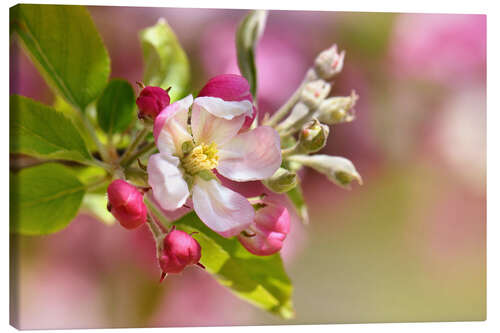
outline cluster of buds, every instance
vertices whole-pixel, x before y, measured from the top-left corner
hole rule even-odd
[[[158,262],[162,272],[161,282],[167,274],[181,273],[188,265],[197,265],[204,268],[199,262],[201,257],[201,248],[198,242],[189,234],[181,230],[177,230],[173,227],[171,231],[165,234],[160,226],[154,225],[155,221],[149,218],[148,213],[148,209],[144,202],[144,191],[121,179],[116,179],[108,187],[107,191],[108,197],[108,209],[123,227],[130,230],[135,229],[149,222],[157,243]]]
[[[339,52],[337,46],[335,45],[321,52],[314,61],[314,65],[308,70],[302,84],[288,102],[269,119],[268,123],[274,126],[280,134],[282,141],[282,153],[284,160],[283,166],[269,179],[264,181],[265,185],[274,192],[281,193],[294,188],[297,182],[295,172],[303,166],[307,166],[326,175],[329,180],[345,188],[349,188],[351,182],[355,180],[362,184],[361,177],[350,161],[344,158],[324,155],[313,155],[325,147],[330,131],[329,125],[334,125],[353,121],[355,117],[353,109],[359,96],[353,91],[350,96],[338,96],[328,97],[332,87],[332,79],[342,71],[345,55],[345,51]]]

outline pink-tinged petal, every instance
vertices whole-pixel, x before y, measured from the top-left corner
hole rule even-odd
[[[219,163],[217,169],[218,172],[225,177],[237,181],[246,181],[266,179],[272,176],[280,166],[282,161],[279,135],[273,128],[266,126],[260,126],[253,130],[239,134],[219,148]]]
[[[166,210],[174,210],[183,206],[189,196],[189,191],[188,186],[183,177],[182,173],[178,167],[179,163],[179,159],[176,157],[165,153],[153,154],[149,159],[147,168],[148,178],[148,182],[152,189],[155,200],[159,203],[162,208]]]
[[[247,80],[243,76],[234,74],[222,74],[211,78],[199,92],[198,97],[208,96],[221,98],[226,101],[241,101],[246,100],[253,102],[252,96],[250,92],[250,87]],[[257,114],[257,110],[254,105],[252,113],[245,118],[245,121],[240,131],[248,130],[250,127]]]
[[[245,197],[221,185],[215,178],[207,182],[198,176],[193,187],[193,200],[194,210],[202,221],[210,228],[224,237],[232,237],[249,227],[253,220],[254,216],[254,210],[252,206]]]
[[[155,119],[153,132],[156,144],[160,152],[175,154],[181,156],[182,152],[182,143],[193,139],[188,130],[188,119],[189,109],[193,102],[193,97],[190,95],[166,107]]]
[[[234,117],[231,119],[226,119],[215,115],[209,112],[197,102],[200,98],[197,98],[194,103],[192,110],[191,121],[191,126],[194,140],[197,144],[203,142],[208,144],[214,142],[220,145],[228,141],[236,135],[241,128],[246,118],[245,114]],[[221,101],[220,105],[225,105],[225,103],[244,103],[242,102],[225,102],[220,99],[216,99]],[[211,97],[202,97],[206,99]]]
[[[252,104],[249,100],[237,101],[226,101],[220,98],[216,97],[210,97],[206,96],[204,97],[199,97],[194,100],[194,106],[199,107],[217,117],[223,118],[229,120],[242,115],[251,115],[253,111],[252,110]]]
[[[211,78],[199,92],[198,97],[208,96],[211,97],[219,97],[226,101],[238,101],[247,100],[251,102],[253,100],[250,91],[250,87],[248,81],[243,76],[234,74],[222,74]]]

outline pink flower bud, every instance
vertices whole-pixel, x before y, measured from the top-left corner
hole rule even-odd
[[[200,97],[204,96],[217,97],[227,101],[242,101],[246,100],[253,102],[252,96],[250,92],[250,87],[247,80],[242,76],[234,74],[223,74],[211,78],[201,90],[198,95]],[[248,129],[257,115],[257,111],[255,106],[251,117],[247,117],[242,127],[242,131]]]
[[[108,209],[119,222],[124,227],[128,229],[134,229],[146,222],[147,216],[147,208],[143,201],[143,195],[137,188],[123,180],[119,179],[113,181],[108,187],[107,191],[108,197]]]
[[[163,243],[163,249],[159,257],[159,263],[164,275],[164,274],[179,273],[183,271],[186,266],[193,265],[198,265],[203,267],[199,262],[201,255],[201,248],[198,242],[189,234],[183,231],[177,230],[174,229],[165,236]]]
[[[168,92],[160,87],[146,86],[141,92],[139,96],[136,100],[136,103],[139,109],[139,118],[150,117],[154,119],[164,108],[170,104],[170,98]]]
[[[256,212],[253,225],[245,232],[239,235],[238,238],[242,245],[250,252],[256,255],[265,256],[273,254],[281,250],[285,239],[290,230],[290,216],[286,207],[272,204],[268,204]]]

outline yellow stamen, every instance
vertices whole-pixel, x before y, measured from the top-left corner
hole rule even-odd
[[[203,142],[195,147],[186,155],[182,159],[182,165],[187,173],[194,175],[201,171],[206,170],[211,170],[217,167],[219,158],[218,156],[218,152],[216,143],[212,143],[208,145]]]

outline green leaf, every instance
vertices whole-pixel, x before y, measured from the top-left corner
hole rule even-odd
[[[309,217],[307,205],[303,196],[301,185],[299,182],[298,182],[296,187],[286,193],[289,199],[295,208],[297,214],[301,220],[304,224],[309,224]]]
[[[236,44],[238,65],[241,73],[248,81],[250,85],[251,93],[255,99],[257,95],[257,70],[255,62],[255,49],[265,27],[267,15],[267,11],[260,10],[256,10],[247,15],[241,22],[238,27],[236,34]]]
[[[198,232],[194,236],[202,248],[201,263],[205,266],[207,271],[215,276],[219,283],[227,287],[234,293],[241,298],[263,309],[287,319],[292,318],[294,314],[291,296],[293,289],[291,282],[285,271],[279,254],[268,256],[256,256],[248,252],[238,241],[235,237],[228,239],[221,236],[211,230],[202,223],[194,213],[189,213],[175,223],[178,229],[188,232]]]
[[[165,89],[171,86],[170,96],[173,101],[183,97],[189,85],[190,79],[190,68],[187,56],[179,43],[175,34],[171,28],[164,19],[160,19],[156,25],[145,29],[140,32],[140,38],[143,52],[144,64],[144,82],[146,85],[159,86]]]
[[[50,107],[37,102],[25,97],[13,94],[10,98],[10,153],[21,153],[41,158],[50,159],[59,159],[77,161],[87,161],[92,159],[79,132],[72,122],[61,113]]]
[[[25,169],[10,176],[10,222],[11,232],[19,233],[27,235],[39,235],[57,232],[67,226],[75,216],[82,201],[85,191],[85,187],[69,169],[57,163],[48,163]]]
[[[100,127],[107,133],[111,134],[125,131],[135,118],[134,110],[135,102],[135,94],[132,86],[127,81],[119,79],[115,79],[110,81],[103,93],[99,98],[97,104],[97,119]]]
[[[88,193],[84,195],[81,211],[83,212],[87,212],[102,222],[107,225],[113,225],[116,221],[114,217],[107,209],[107,199],[105,195],[101,193]]]
[[[17,33],[29,55],[51,87],[71,104],[81,110],[85,109],[87,105],[98,97],[106,85],[110,70],[110,62],[108,54],[96,28],[87,10],[81,6],[55,5],[36,5],[22,4],[11,8],[11,29]]]
[[[85,129],[85,125],[81,116],[81,113],[69,104],[68,104],[64,98],[59,95],[56,95],[52,106],[55,110],[61,113],[72,121],[75,126],[79,131],[90,153],[91,152],[97,151],[96,145],[92,138],[91,134]],[[89,110],[87,108],[87,116],[89,116]]]

